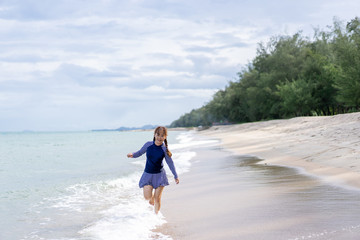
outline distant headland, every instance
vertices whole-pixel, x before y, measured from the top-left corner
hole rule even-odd
[[[155,128],[159,125],[145,125],[141,127],[121,127],[114,129],[96,129],[90,131],[125,131],[142,130],[150,130]]]

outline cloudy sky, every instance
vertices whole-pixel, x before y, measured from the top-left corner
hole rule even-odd
[[[332,25],[334,16],[346,22],[360,14],[360,0],[305,0],[299,1],[261,0],[94,0],[0,0],[0,131],[21,131],[25,130],[46,131],[80,130],[140,126],[147,124],[156,124],[167,125],[192,109],[200,107],[210,100],[215,91],[222,89],[232,80],[236,79],[237,73],[253,59],[259,42],[267,42],[271,36],[282,34],[292,34],[300,30],[306,35],[312,36],[314,26],[326,29],[326,25]]]

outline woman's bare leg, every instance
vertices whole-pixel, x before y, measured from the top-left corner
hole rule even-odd
[[[162,193],[164,189],[164,186],[161,186],[157,188],[156,187],[154,195],[155,203],[155,212],[157,215],[161,207],[161,199]]]
[[[146,200],[149,200],[149,204],[154,205],[154,201],[153,188],[151,185],[146,185],[143,187],[143,191],[144,197]]]

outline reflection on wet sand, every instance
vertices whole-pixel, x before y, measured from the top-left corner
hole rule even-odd
[[[261,163],[261,160],[250,156],[245,156],[237,158],[230,157],[225,161],[224,170],[229,171],[235,175],[239,184],[238,189],[243,197],[239,204],[244,207],[238,210],[243,215],[237,219],[240,223],[241,235],[247,239],[360,239],[360,191],[353,191],[326,183],[318,178],[306,175],[298,169],[279,166],[266,165]]]
[[[306,174],[300,169],[270,165],[266,165],[259,159],[249,156],[237,157],[219,148],[203,147],[205,148],[197,148],[197,155],[190,172],[183,175],[181,183],[175,187],[169,187],[164,196],[164,204],[162,211],[168,223],[158,230],[176,239],[187,240],[217,240],[221,239],[232,240],[255,240],[336,239],[360,239],[360,191],[354,191],[334,185],[329,184],[317,177]]]

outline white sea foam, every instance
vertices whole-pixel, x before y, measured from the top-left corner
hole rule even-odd
[[[38,206],[39,209],[45,206],[48,209],[54,209],[58,212],[62,213],[56,220],[56,227],[61,231],[62,224],[65,227],[76,219],[76,225],[82,220],[82,229],[78,231],[79,239],[111,240],[128,239],[140,240],[147,239],[171,239],[170,237],[159,233],[154,233],[152,230],[166,222],[164,218],[160,213],[156,215],[153,208],[143,198],[141,189],[138,188],[138,182],[141,172],[137,172],[128,176],[108,181],[104,181],[75,184],[67,188],[65,193],[58,197],[45,199]],[[29,234],[25,239],[44,239],[41,235],[41,228]],[[41,222],[41,227],[51,227],[52,221],[47,217]],[[68,240],[74,238],[60,238]],[[55,237],[51,239],[60,239]]]
[[[220,142],[217,140],[208,139],[204,140],[194,136],[194,131],[188,131],[190,132],[185,132],[179,135],[177,138],[178,143],[173,144],[169,145],[170,150],[173,151],[173,159],[175,163],[177,169],[178,175],[189,171],[191,166],[192,162],[196,156],[196,152],[191,149],[201,146],[213,146],[218,144]]]
[[[158,215],[154,214],[153,209],[149,204],[144,201],[140,195],[132,198],[127,204],[119,204],[102,212],[102,218],[79,232],[81,235],[97,239],[106,240],[131,239],[153,239],[155,235],[151,230],[164,223],[165,223],[164,217],[159,213]],[[169,237],[164,235],[156,234],[156,239],[172,239]]]
[[[178,175],[189,171],[191,164],[191,160],[196,156],[196,152],[190,151],[185,151],[183,152],[178,152],[174,155],[173,159],[176,165],[176,167]],[[169,172],[168,170],[167,172]]]
[[[79,232],[82,236],[102,240],[135,239],[154,239],[155,233],[151,231],[153,229],[161,225],[166,222],[161,214],[156,215],[152,206],[149,205],[148,202],[143,199],[142,192],[138,187],[138,181],[141,174],[133,174],[129,176],[106,182],[107,187],[106,196],[102,196],[101,201],[103,206],[105,201],[108,203],[104,205],[112,206],[101,211],[98,213],[102,216]],[[170,237],[160,234],[156,234],[156,239],[171,239]],[[97,192],[103,195],[104,191],[103,192],[100,187]]]
[[[70,209],[79,212],[85,211],[90,207],[105,206],[110,204],[114,204],[120,199],[127,198],[133,194],[133,188],[137,186],[137,182],[141,173],[137,172],[125,177],[113,180],[96,182],[82,183],[76,184],[68,187],[65,194],[56,198],[46,199],[55,203],[50,206],[53,208],[66,209]]]
[[[194,147],[205,146],[214,146],[218,144],[219,144],[219,140],[213,139],[200,139],[199,137],[195,138],[194,134],[195,133],[191,131],[180,134],[177,138],[178,142],[178,143],[170,145],[171,150],[177,150],[190,149]]]

